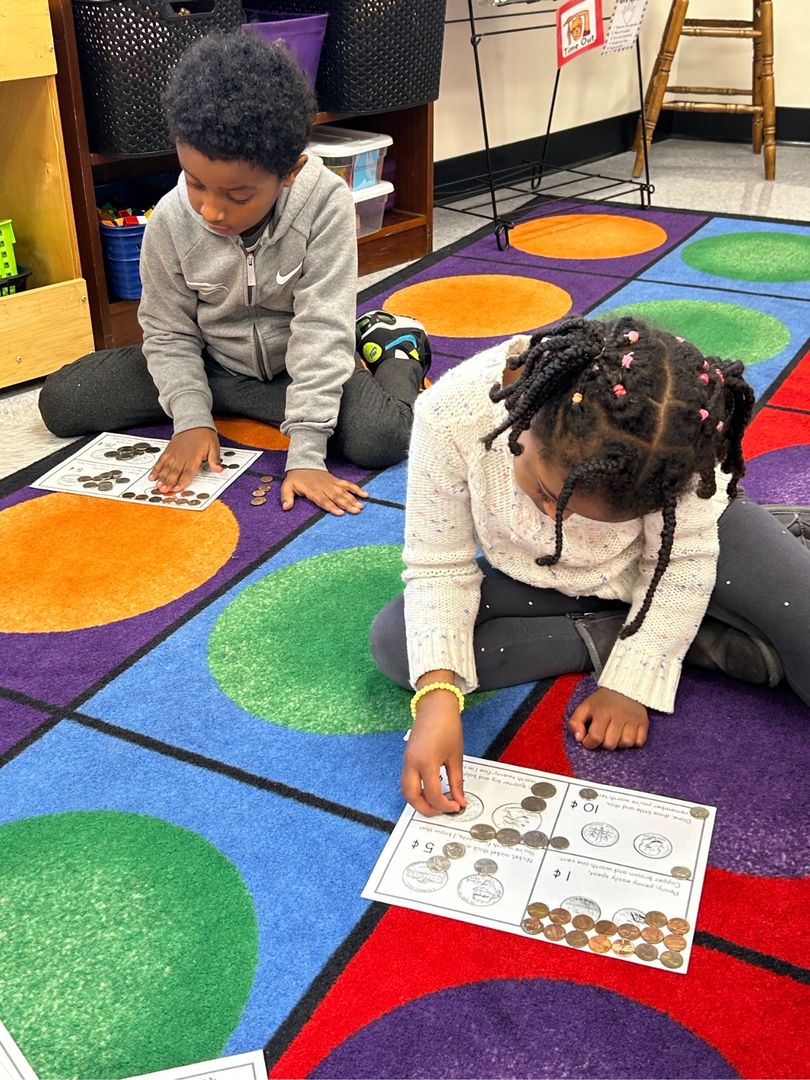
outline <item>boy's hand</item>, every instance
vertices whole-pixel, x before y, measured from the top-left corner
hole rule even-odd
[[[340,517],[347,511],[353,514],[359,513],[364,505],[356,496],[367,497],[367,492],[354,483],[334,476],[325,469],[295,469],[288,471],[280,489],[281,508],[288,511],[293,507],[296,495],[306,498],[322,509]]]
[[[587,749],[594,749],[600,746],[607,751],[622,748],[642,747],[646,741],[649,725],[649,719],[646,708],[640,703],[618,692],[605,687],[601,687],[575,709],[568,722],[569,729],[580,744]]]
[[[224,471],[220,461],[220,444],[216,431],[206,427],[188,429],[173,437],[151,471],[149,479],[156,482],[158,489],[165,493],[181,491],[187,487],[203,463],[207,461],[210,468],[216,472]]]
[[[467,806],[463,788],[463,734],[458,702],[454,694],[443,690],[433,690],[421,699],[417,706],[417,713],[405,752],[401,777],[401,790],[408,803],[425,816],[457,812]],[[442,793],[439,771],[443,764],[445,768],[450,788],[449,797]]]

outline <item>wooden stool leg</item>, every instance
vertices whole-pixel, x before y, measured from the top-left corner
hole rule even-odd
[[[762,149],[763,126],[762,105],[762,37],[754,37],[753,42],[752,102],[756,110],[753,115],[752,130],[752,146],[754,154],[760,154]],[[753,27],[761,32],[761,8],[757,0],[753,0]]]
[[[763,114],[763,147],[765,176],[766,180],[775,180],[776,148],[775,134],[776,128],[774,72],[773,67],[774,38],[773,33],[773,9],[772,0],[759,0],[759,21],[762,34],[761,77]]]
[[[649,150],[667,86],[672,64],[688,9],[689,0],[673,0],[659,51],[645,98],[644,113],[646,132],[647,152]],[[640,118],[637,125],[634,147],[636,155],[632,176],[640,177],[643,168],[642,135],[642,126]]]

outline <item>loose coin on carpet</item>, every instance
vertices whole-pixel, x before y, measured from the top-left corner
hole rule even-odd
[[[250,503],[254,506],[258,506],[266,504],[267,500],[264,496],[257,497],[251,498]]]

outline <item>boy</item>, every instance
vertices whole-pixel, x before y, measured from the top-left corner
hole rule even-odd
[[[70,436],[173,420],[174,435],[150,477],[164,493],[184,489],[203,462],[220,472],[220,449],[212,412],[247,416],[279,426],[290,440],[280,505],[287,511],[298,495],[337,515],[360,512],[363,489],[326,471],[326,449],[365,468],[382,468],[406,457],[414,403],[429,363],[429,345],[420,324],[407,325],[414,348],[386,351],[376,364],[362,365],[355,356],[356,238],[354,203],[346,183],[305,150],[316,101],[299,67],[288,51],[243,31],[203,38],[183,54],[164,97],[168,124],[183,172],[176,187],[159,202],[146,227],[141,255],[142,297],[139,310],[144,345],[92,353],[48,377],[39,404],[45,424],[57,435]]]

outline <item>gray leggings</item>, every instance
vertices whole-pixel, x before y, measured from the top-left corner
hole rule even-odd
[[[58,370],[46,379],[38,403],[45,425],[56,435],[69,437],[104,431],[115,431],[167,421],[140,345],[94,352]],[[380,469],[397,463],[407,456],[414,405],[422,376],[421,364],[391,355],[372,377],[360,366],[344,385],[336,429],[328,445],[329,456],[339,457],[365,469]],[[244,416],[277,426],[284,420],[287,389],[292,379],[285,371],[269,382],[233,374],[207,357],[205,367],[215,414]]]
[[[720,551],[716,583],[707,614],[772,644],[782,660],[788,685],[810,706],[810,550],[762,507],[742,495],[731,503],[719,520]],[[612,610],[627,611],[627,605],[592,597],[570,598],[556,591],[522,584],[483,563],[484,576],[474,634],[475,658],[480,690],[489,690],[592,669],[591,660],[569,614]],[[403,687],[410,687],[406,645],[403,596],[399,595],[378,614],[371,628],[370,645],[375,662],[384,674]]]

